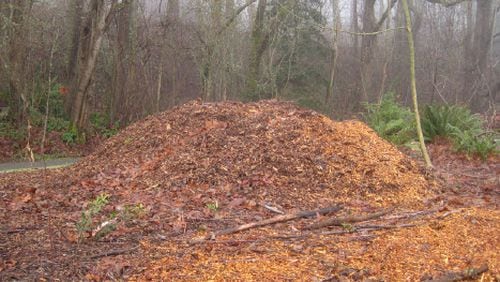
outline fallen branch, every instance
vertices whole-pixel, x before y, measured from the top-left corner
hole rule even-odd
[[[391,210],[387,210],[385,211],[381,211],[376,213],[365,215],[358,215],[342,217],[338,217],[320,221],[309,226],[303,229],[317,229],[329,226],[340,226],[344,224],[361,222],[379,218],[391,212]]]
[[[472,268],[459,272],[450,272],[442,276],[435,279],[433,279],[423,280],[426,282],[449,282],[467,280],[475,278],[475,277],[488,271],[489,270],[487,265],[484,265],[478,268]]]
[[[215,237],[234,233],[254,228],[292,220],[302,218],[314,216],[318,214],[321,215],[336,212],[342,209],[342,206],[334,206],[330,207],[316,210],[306,211],[301,211],[296,213],[290,214],[282,215],[259,221],[245,224],[229,228],[223,230],[217,231],[206,237],[205,240],[211,239],[215,239]]]
[[[131,252],[139,248],[139,245],[136,246],[131,248],[125,249],[114,250],[90,256],[90,259],[94,259],[96,258],[114,256],[119,255]]]
[[[438,212],[442,209],[442,207],[439,207],[431,209],[407,213],[392,215],[394,216],[389,216],[385,219],[391,220],[406,219],[412,219],[418,217],[427,215],[432,214]]]

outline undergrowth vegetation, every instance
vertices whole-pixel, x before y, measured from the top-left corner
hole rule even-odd
[[[453,143],[454,149],[461,152],[465,152],[468,156],[476,155],[484,160],[492,154],[498,153],[494,132],[486,131],[483,126],[483,121],[479,116],[472,114],[468,108],[461,106],[451,105],[427,105],[421,113],[421,121],[424,137],[427,142],[431,142],[438,137],[448,139]],[[404,145],[416,140],[414,115],[409,108],[401,105],[397,102],[393,93],[387,93],[379,103],[365,104],[366,110],[365,118],[367,123],[383,138],[397,145]]]
[[[365,115],[365,119],[370,127],[374,129],[381,137],[397,145],[403,145],[416,139],[414,116],[410,109],[402,106],[397,103],[394,93],[386,93],[380,103],[366,104],[365,105],[367,111]]]
[[[48,92],[48,87],[40,81],[35,93],[31,97],[27,111],[30,126],[37,132],[42,132],[45,128],[47,133],[54,132],[60,133],[53,135],[46,135],[52,138],[58,138],[69,146],[86,142],[86,136],[100,136],[108,138],[118,133],[119,127],[117,123],[112,123],[108,115],[98,112],[91,113],[89,121],[88,132],[78,133],[76,129],[71,123],[68,115],[64,109],[64,97],[67,93],[67,88],[60,84],[54,83]],[[0,136],[16,144],[25,142],[28,132],[28,122],[19,124],[12,121],[7,109],[3,109],[0,119]],[[36,144],[42,140],[33,140],[40,136],[34,135],[32,129],[31,136],[31,141]],[[1,93],[0,98],[5,100],[7,95]],[[17,147],[25,146],[21,144]],[[46,142],[52,142],[48,139]]]

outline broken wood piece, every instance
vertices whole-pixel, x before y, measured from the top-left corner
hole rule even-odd
[[[284,214],[284,212],[276,208],[266,204],[264,205],[263,206],[263,207],[273,212],[280,214]]]
[[[302,211],[295,213],[283,215],[276,216],[271,218],[260,221],[245,224],[237,226],[214,232],[209,236],[204,239],[206,240],[211,239],[215,239],[216,236],[225,235],[234,233],[254,228],[281,222],[284,222],[296,219],[314,216],[318,214],[322,215],[338,211],[342,209],[342,206],[334,206],[330,207],[316,210],[306,211]]]
[[[320,221],[309,226],[304,228],[305,229],[317,229],[329,226],[340,226],[344,224],[360,222],[366,221],[378,218],[391,212],[393,210],[389,210],[381,211],[376,213],[365,215],[357,215],[342,217],[337,217],[321,221]]]
[[[483,265],[478,268],[472,268],[459,272],[450,272],[441,276],[437,278],[433,279],[423,280],[426,282],[449,282],[467,280],[475,278],[475,277],[488,271],[489,269],[487,265]]]
[[[113,256],[119,255],[131,252],[139,248],[139,245],[138,245],[131,248],[115,250],[113,250],[95,255],[91,256],[90,255],[90,259]]]

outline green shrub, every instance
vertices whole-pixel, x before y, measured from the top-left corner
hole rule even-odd
[[[56,117],[50,117],[48,118],[47,127],[47,131],[55,131],[60,132],[67,131],[70,126],[70,121],[62,118]]]
[[[443,137],[448,138],[453,141],[454,147],[457,151],[464,152],[469,155],[477,155],[484,160],[491,154],[496,152],[496,144],[492,134],[486,135],[482,127],[483,123],[481,119],[477,116],[472,114],[468,108],[461,106],[451,105],[453,106],[445,105],[436,106],[430,105],[425,107],[421,118],[424,137],[428,140],[432,140],[437,137]]]
[[[364,116],[367,123],[373,129],[383,138],[395,144],[405,144],[415,139],[415,127],[414,116],[410,109],[399,105],[396,101],[393,93],[386,93],[380,103],[366,104],[365,105],[367,112]]]
[[[110,120],[109,116],[106,115],[101,113],[93,113],[90,117],[90,122],[92,126],[92,127],[98,134],[108,138],[114,135],[118,132],[119,128],[118,123],[116,123],[112,124]]]
[[[56,83],[51,86],[49,97],[49,116],[59,118],[66,118],[66,114],[64,108],[64,103],[63,96],[60,92],[60,89],[64,87],[60,83]],[[47,95],[46,90],[44,91],[41,90],[36,92],[34,100],[36,101],[34,107],[41,113],[45,114],[46,110]]]
[[[63,141],[64,142],[69,145],[76,143],[76,142],[78,139],[78,132],[76,128],[77,127],[70,127],[63,133],[61,137]]]
[[[463,131],[457,128],[455,128],[452,134],[455,150],[464,152],[469,155],[478,155],[481,159],[486,160],[489,155],[497,152],[497,145],[493,136],[486,134],[477,134],[473,131],[467,130]]]
[[[463,132],[467,131],[475,135],[482,133],[482,122],[480,118],[474,115],[466,107],[451,105],[453,106],[445,105],[429,105],[424,108],[421,119],[423,133],[426,140],[430,141],[439,136],[444,137],[453,138],[458,129]]]
[[[26,131],[26,127],[18,127],[14,126],[11,122],[7,121],[0,121],[0,137],[5,137],[13,140],[18,141],[22,140],[25,136]]]
[[[82,212],[80,219],[76,224],[76,228],[79,235],[80,240],[85,239],[85,234],[93,230],[94,225],[93,221],[95,216],[100,213],[103,208],[108,204],[109,200],[109,195],[104,193],[97,196],[93,201],[88,204],[87,209]]]

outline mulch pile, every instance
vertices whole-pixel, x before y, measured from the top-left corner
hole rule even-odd
[[[91,155],[72,167],[54,171],[0,175],[0,280],[35,278],[75,278],[93,280],[125,278],[135,280],[270,280],[303,279],[315,281],[360,280],[368,278],[393,281],[438,276],[449,271],[485,264],[489,267],[488,278],[498,274],[498,234],[485,238],[488,232],[499,229],[499,212],[479,207],[458,208],[447,205],[437,181],[412,160],[359,121],[335,122],[315,112],[299,108],[289,103],[269,101],[248,104],[236,103],[202,103],[195,101],[166,112],[151,116],[130,126],[106,142]],[[320,231],[304,231],[308,225],[327,216],[270,225],[193,244],[193,239],[206,238],[211,232],[276,216],[276,210],[288,214],[298,211],[319,209],[336,205],[344,206],[340,215],[365,214],[391,209],[392,213],[371,222],[372,225],[341,224],[328,235]],[[89,202],[102,193],[110,194],[110,203],[94,220],[97,225],[109,219],[109,214],[118,213],[126,207],[142,205],[145,212],[140,216],[118,224],[113,232],[101,239],[92,238],[90,233],[83,242],[78,242],[75,226]],[[481,235],[477,238],[469,238],[472,231]],[[464,250],[471,244],[478,247],[470,251]],[[493,203],[499,194],[493,193]]]
[[[285,209],[318,207],[330,202],[362,201],[384,206],[396,204],[419,205],[430,190],[431,184],[422,176],[420,168],[392,145],[378,137],[374,131],[359,121],[335,122],[315,112],[301,109],[289,103],[268,101],[252,104],[230,103],[201,104],[194,102],[161,114],[150,117],[129,127],[108,142],[73,170],[79,174],[77,178],[99,183],[102,187],[112,186],[115,194],[129,194],[133,191],[152,189],[160,193],[171,192],[175,198],[204,194],[202,198],[215,200],[219,197],[220,205],[228,204],[225,200],[237,197],[245,197],[256,202],[266,202],[278,205]]]

